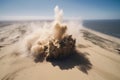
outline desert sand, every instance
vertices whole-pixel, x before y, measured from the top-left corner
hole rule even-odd
[[[97,32],[86,28],[82,26],[82,24],[78,21],[79,22],[73,21],[69,21],[65,23],[66,27],[63,26],[64,23],[60,23],[62,22],[62,17],[63,11],[58,8],[60,7],[56,7],[55,10],[55,21],[36,21],[8,22],[1,22],[0,25],[0,80],[120,80],[120,39]],[[58,40],[63,37],[63,34],[68,35],[72,35],[76,40],[75,49],[74,53],[65,57],[61,59],[55,59],[45,60],[47,59],[41,60],[41,57],[38,57],[37,61],[32,55],[29,55],[33,52],[33,55],[36,51],[38,52],[44,49],[39,50],[38,51],[39,47],[33,49],[33,51],[27,49],[26,48],[32,47],[38,45],[39,40],[42,43],[50,41],[50,38],[55,38],[56,36]],[[59,25],[54,33],[53,26],[54,23],[59,23]],[[64,49],[60,48],[59,53],[60,55],[60,50],[62,50],[67,51]],[[66,31],[67,28],[67,33],[61,33]],[[51,36],[51,33],[53,33],[55,34]],[[71,42],[69,39],[69,44],[71,44]],[[71,51],[73,50],[67,50],[69,51],[67,52]],[[28,43],[27,47],[26,43]],[[73,48],[69,48],[67,49],[71,49]],[[44,45],[39,45],[42,46]]]
[[[23,53],[25,52],[20,52],[20,43],[24,36],[31,33],[31,29],[29,27],[25,27],[20,23],[16,23],[16,24],[10,26],[2,27],[0,29],[0,80],[74,80],[72,79],[77,80],[120,80],[120,52],[116,50],[116,49],[120,47],[119,40],[120,42],[120,40],[113,37],[108,36],[85,28],[81,29],[79,35],[78,36],[79,41],[76,46],[77,54],[74,54],[65,58],[61,60],[56,60],[46,61],[40,62],[42,61],[35,61],[32,57],[28,56],[21,55],[18,53]],[[29,24],[25,23],[21,23],[23,24],[27,26]],[[19,27],[14,27],[17,25],[19,25]]]

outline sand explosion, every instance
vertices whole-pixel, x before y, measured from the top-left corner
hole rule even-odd
[[[47,29],[43,29],[39,31],[37,31],[29,36],[26,40],[26,43],[27,49],[35,58],[39,56],[41,56],[45,58],[45,59],[48,58],[56,58],[54,59],[65,57],[71,54],[72,54],[75,49],[75,46],[76,40],[71,37],[73,36],[66,33],[68,27],[67,26],[62,24],[63,10],[60,10],[58,6],[56,6],[54,10],[55,14],[55,21],[53,23],[53,27],[50,28],[46,30]]]

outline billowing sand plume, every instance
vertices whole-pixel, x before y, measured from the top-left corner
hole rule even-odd
[[[61,24],[61,23],[63,19],[63,10],[61,8],[60,10],[58,6],[57,5],[54,9],[55,15],[55,23],[57,23]]]
[[[54,10],[55,12],[55,21],[53,23],[53,27],[51,27],[48,29],[43,28],[30,35],[31,36],[27,37],[26,42],[27,50],[35,57],[41,56],[45,58],[60,58],[64,56],[64,57],[68,55],[72,54],[73,50],[74,52],[76,40],[71,37],[73,36],[66,33],[67,29],[67,26],[62,24],[63,11],[58,8],[60,7],[56,6]]]

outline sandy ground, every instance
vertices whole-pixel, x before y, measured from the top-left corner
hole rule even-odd
[[[25,57],[21,56],[15,51],[14,50],[18,49],[19,45],[16,46],[17,42],[24,37],[24,34],[26,34],[30,33],[30,31],[28,32],[24,31],[29,28],[28,27],[24,28],[25,27],[18,28],[15,27],[13,30],[12,28],[8,29],[8,27],[2,27],[4,28],[0,29],[0,80],[120,80],[120,55],[118,51],[115,49],[120,48],[119,39],[115,39],[115,38],[104,35],[97,32],[93,31],[87,29],[81,30],[80,34],[84,34],[78,37],[80,38],[79,44],[77,44],[77,54],[72,55],[65,59],[59,60],[44,61],[44,62],[37,61],[37,62],[32,59],[34,58],[29,57]],[[12,35],[15,37],[10,37],[10,35]],[[16,29],[18,30],[16,32],[15,28]]]

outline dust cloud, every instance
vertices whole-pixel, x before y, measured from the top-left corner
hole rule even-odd
[[[75,49],[76,44],[78,41],[78,37],[80,28],[82,28],[82,26],[79,22],[77,23],[73,22],[75,21],[67,22],[63,22],[63,11],[61,8],[60,10],[58,6],[57,5],[54,9],[55,14],[54,18],[55,17],[54,21],[49,24],[45,23],[47,24],[43,25],[43,27],[39,27],[35,28],[33,32],[31,34],[27,35],[23,41],[24,45],[24,51],[26,52],[23,52],[28,54],[26,55],[30,55],[35,57],[35,58],[39,56],[41,56],[45,58],[59,58],[64,57],[68,55],[72,54]],[[35,26],[33,23],[32,26],[34,25]]]

